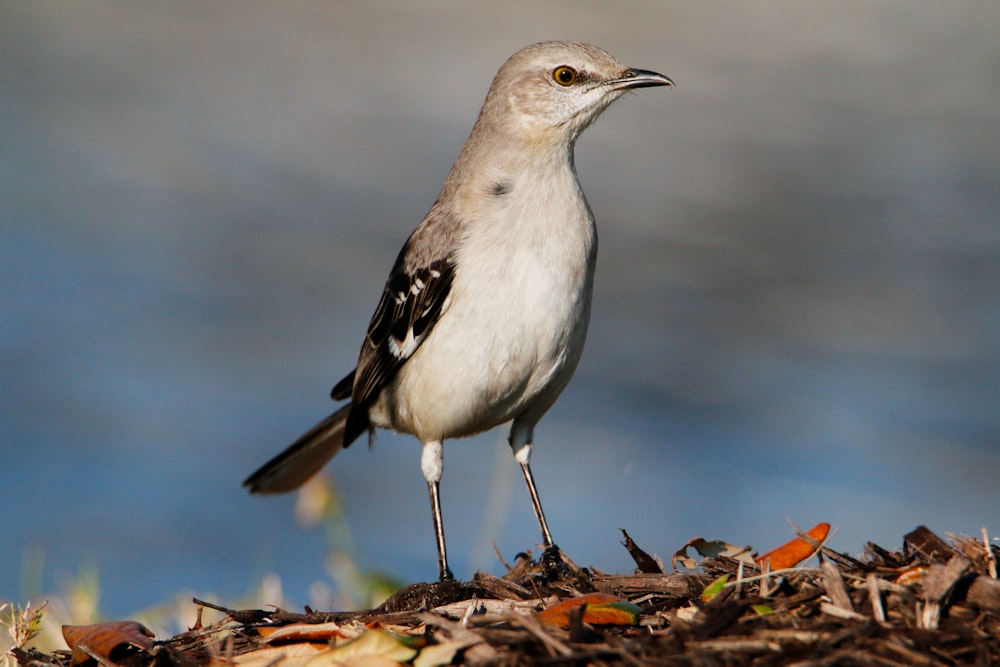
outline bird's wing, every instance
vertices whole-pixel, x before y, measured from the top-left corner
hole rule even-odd
[[[457,217],[442,211],[436,204],[409,238],[397,258],[379,303],[369,325],[354,376],[352,398],[357,411],[367,414],[367,409],[426,338],[448,307],[455,268],[454,261],[462,225]]]

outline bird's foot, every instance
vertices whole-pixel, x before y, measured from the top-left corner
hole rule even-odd
[[[572,571],[565,560],[561,551],[557,545],[553,544],[545,548],[539,560],[539,564],[543,576],[548,582],[571,578],[572,576]]]

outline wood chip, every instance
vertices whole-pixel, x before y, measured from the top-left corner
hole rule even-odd
[[[821,567],[822,576],[825,590],[833,605],[842,609],[849,611],[853,611],[853,606],[840,571],[834,564],[829,561],[824,561]]]

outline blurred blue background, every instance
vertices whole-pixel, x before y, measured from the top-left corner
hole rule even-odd
[[[0,6],[0,449],[0,531],[0,600],[52,589],[85,566],[98,568],[104,612],[120,616],[187,590],[236,600],[273,570],[291,601],[308,603],[310,583],[327,579],[325,531],[298,527],[291,514],[295,498],[248,497],[240,481],[331,409],[327,391],[351,367],[396,250],[431,204],[476,115],[493,74],[510,53],[533,41],[565,37],[599,44],[628,64],[671,75],[676,89],[641,91],[618,103],[579,142],[576,163],[601,231],[601,253],[589,346],[575,379],[536,432],[535,470],[556,540],[575,561],[611,572],[631,570],[618,527],[664,558],[695,535],[770,548],[791,537],[786,517],[805,527],[826,520],[840,528],[829,546],[857,554],[868,539],[893,548],[920,522],[941,533],[1000,529],[1000,127],[1000,4],[923,1],[616,3],[229,2],[3,2]],[[416,582],[436,573],[431,522],[416,441],[380,432],[373,451],[355,445],[331,465],[359,564]],[[540,539],[522,483],[500,430],[447,445],[443,500],[453,567],[461,577],[481,568],[499,572],[491,542],[509,559]]]

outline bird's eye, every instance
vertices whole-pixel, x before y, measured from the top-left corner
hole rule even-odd
[[[553,72],[553,78],[560,86],[571,86],[576,80],[578,75],[576,70],[571,67],[563,65],[556,68]]]

